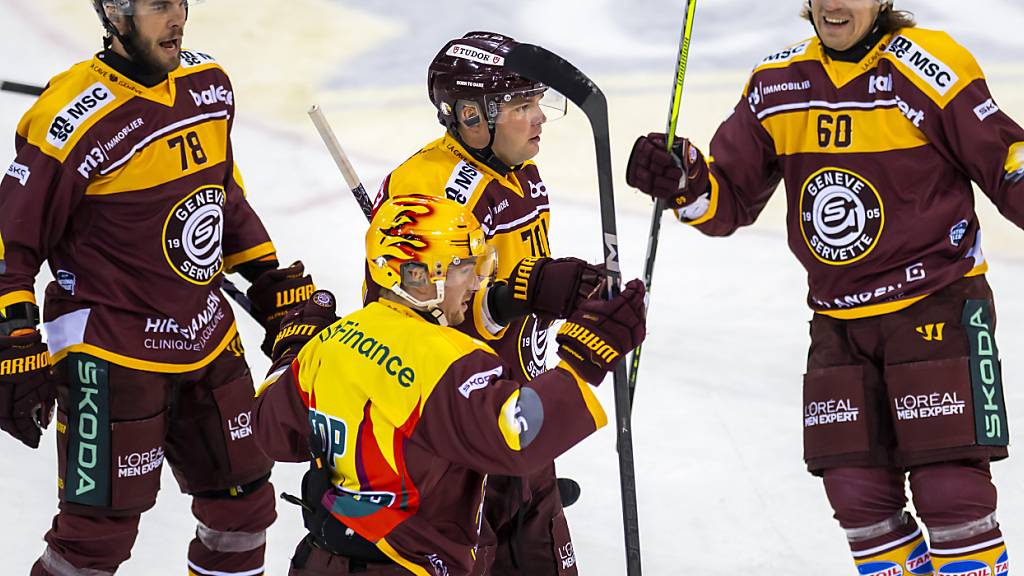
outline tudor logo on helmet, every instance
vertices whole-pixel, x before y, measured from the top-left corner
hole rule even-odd
[[[450,47],[446,53],[447,55],[495,66],[504,66],[504,57],[461,44],[455,44]]]

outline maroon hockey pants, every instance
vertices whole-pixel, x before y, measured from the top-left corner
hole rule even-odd
[[[577,574],[576,560],[568,527],[561,504],[553,463],[523,478],[500,476],[489,476],[484,503],[484,519],[476,563],[472,572],[473,576],[518,576],[525,573],[534,576],[564,576]]]
[[[167,459],[183,492],[193,495],[192,512],[199,524],[188,551],[188,575],[253,576],[264,573],[265,530],[276,519],[274,491],[268,480],[271,463],[255,444],[250,427],[253,392],[251,377],[239,347],[231,347],[204,368],[184,374],[166,374],[138,371],[82,354],[71,354],[55,366],[58,379],[58,445],[60,510],[45,538],[48,547],[32,569],[33,576],[98,575],[113,574],[131,554],[141,514],[155,503],[163,460]],[[152,573],[183,573],[183,569],[164,566]]]

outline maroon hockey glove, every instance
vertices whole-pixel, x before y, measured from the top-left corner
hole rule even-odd
[[[56,396],[55,384],[50,375],[50,362],[49,355],[38,330],[28,334],[17,336],[0,336],[0,382],[0,428],[30,447],[38,448],[42,430],[50,421]]]
[[[312,294],[304,304],[293,308],[287,312],[280,325],[280,329],[275,338],[271,358],[273,362],[272,372],[284,364],[289,363],[303,346],[320,331],[338,320],[336,313],[336,299],[331,292],[324,290],[318,290]]]
[[[583,302],[572,316],[559,329],[556,340],[559,344],[558,355],[589,383],[596,385],[623,359],[624,355],[642,343],[646,335],[646,324],[644,300],[645,292],[643,283],[637,278],[627,284],[621,294],[612,300],[590,300]]]
[[[247,290],[247,294],[252,304],[252,314],[267,332],[260,348],[271,359],[274,340],[278,334],[281,321],[289,310],[304,303],[315,290],[312,278],[306,274],[301,261],[297,261],[287,268],[272,270],[262,273]]]
[[[652,133],[637,138],[628,161],[626,179],[628,184],[657,199],[665,200],[668,208],[683,208],[690,205],[707,192],[709,184],[708,166],[701,152],[686,139],[677,137],[673,142],[673,154],[666,152],[666,135],[661,133]],[[683,166],[686,170],[686,179],[683,178]]]
[[[604,281],[605,273],[603,266],[595,266],[576,258],[561,258],[557,259],[526,257],[517,264],[505,282],[497,284],[488,295],[488,304],[495,321],[504,325],[519,317],[532,313],[542,321],[566,318],[574,312],[579,304],[598,292]]]

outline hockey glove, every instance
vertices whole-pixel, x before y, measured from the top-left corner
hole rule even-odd
[[[289,310],[302,304],[316,290],[311,277],[304,272],[304,267],[301,261],[297,261],[287,268],[271,270],[262,273],[247,290],[247,294],[252,304],[252,314],[267,332],[260,349],[271,359],[274,341],[278,334],[281,321]]]
[[[323,329],[338,320],[336,313],[336,299],[331,292],[324,290],[318,290],[312,294],[305,303],[288,311],[282,320],[273,344],[271,358],[273,362],[271,373],[282,365],[290,362],[302,347],[312,338]]]
[[[702,153],[685,138],[674,139],[672,155],[666,151],[666,135],[661,133],[652,133],[637,138],[628,161],[626,179],[628,184],[657,199],[665,200],[668,208],[685,209],[698,202],[703,198],[706,203],[709,194],[709,169]]]
[[[644,301],[645,291],[643,283],[637,278],[627,284],[621,294],[612,300],[590,300],[583,302],[558,331],[556,339],[559,345],[558,355],[589,383],[598,385],[609,371],[613,370],[626,354],[642,343],[646,335],[646,323]]]
[[[33,330],[29,333],[16,336],[0,336],[0,367],[3,374],[0,378],[0,428],[31,448],[38,448],[42,430],[51,421],[56,394],[55,384],[50,375],[50,360],[47,348],[43,343],[39,331]]]
[[[604,281],[605,273],[603,266],[595,266],[576,258],[561,258],[557,259],[528,257],[519,262],[504,283],[497,283],[488,294],[488,306],[497,322],[504,325],[515,319],[533,313],[542,321],[566,318],[574,312],[579,304],[598,292]]]

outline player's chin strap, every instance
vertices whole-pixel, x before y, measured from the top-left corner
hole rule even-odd
[[[489,143],[483,148],[475,148],[467,144],[461,137],[457,129],[453,127],[449,132],[470,154],[474,158],[501,175],[505,176],[516,167],[510,166],[495,155],[492,148],[494,142],[496,129],[494,120],[488,120]]]
[[[415,306],[421,312],[425,313],[437,323],[442,326],[449,326],[448,320],[439,306],[444,299],[445,292],[444,287],[444,280],[437,280],[434,284],[436,288],[436,296],[431,299],[421,301],[410,294],[397,285],[391,288],[393,292]]]

